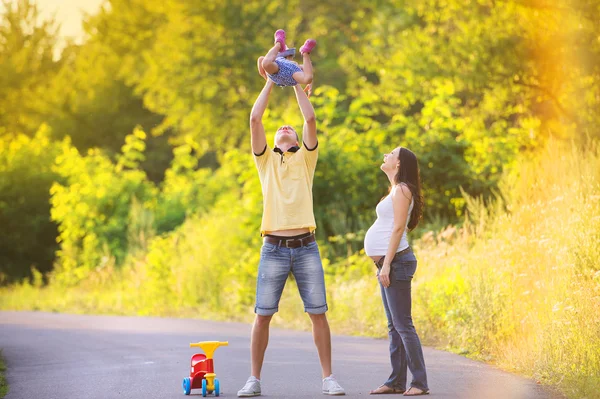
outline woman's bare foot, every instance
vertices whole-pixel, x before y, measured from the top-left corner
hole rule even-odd
[[[392,388],[384,384],[374,390],[370,391],[370,394],[374,395],[375,394],[401,394],[405,392],[403,391],[405,390]]]
[[[262,65],[262,62],[264,58],[263,56],[262,56],[258,58],[257,63],[257,67],[260,75],[266,80],[267,80],[267,76],[265,71]]]
[[[425,395],[429,394],[429,391],[425,391],[418,388],[412,387],[410,387],[404,394],[404,396],[416,396]]]

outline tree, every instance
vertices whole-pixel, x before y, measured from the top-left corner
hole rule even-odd
[[[60,67],[60,62],[53,59],[57,35],[57,26],[53,20],[40,21],[38,7],[29,0],[19,0],[15,1],[3,0],[2,4],[4,11],[0,17],[0,136],[9,134],[22,133],[33,137],[39,126],[40,103],[42,99],[41,92],[49,83]]]
[[[342,57],[350,75],[348,93],[356,105],[349,108],[368,107],[360,117],[366,127],[375,122],[382,125],[387,133],[390,145],[404,144],[414,148],[420,157],[425,190],[429,199],[428,212],[451,218],[464,208],[459,186],[472,195],[489,195],[503,171],[512,167],[518,153],[535,149],[550,135],[576,137],[592,130],[599,131],[595,123],[600,96],[597,64],[572,63],[574,52],[596,60],[600,53],[597,45],[590,46],[577,38],[585,37],[591,43],[599,25],[590,23],[598,14],[598,5],[582,1],[564,1],[551,5],[513,1],[489,1],[389,0],[375,6],[366,14],[371,20],[366,22],[371,28],[363,37],[360,49],[347,49]]]

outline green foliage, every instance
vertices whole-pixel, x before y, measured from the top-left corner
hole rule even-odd
[[[36,21],[36,7],[26,0],[5,6],[0,33],[1,106],[0,130],[33,133],[41,123],[48,123],[55,138],[67,137],[82,154],[93,148],[114,163],[138,162],[147,175],[138,177],[157,194],[140,201],[140,219],[151,219],[155,235],[173,230],[189,215],[206,212],[230,186],[222,184],[230,172],[218,170],[239,150],[249,152],[247,119],[249,110],[263,82],[256,72],[255,60],[271,46],[273,30],[285,27],[291,45],[299,46],[306,37],[316,37],[319,44],[312,58],[316,69],[314,102],[319,122],[321,153],[315,186],[315,210],[321,239],[331,239],[328,256],[341,257],[360,249],[364,230],[373,219],[372,206],[385,192],[387,183],[377,167],[381,154],[399,145],[410,147],[420,159],[426,205],[425,223],[458,222],[466,207],[461,191],[490,200],[502,173],[511,169],[519,153],[539,147],[550,134],[568,137],[599,135],[597,106],[600,102],[600,48],[597,44],[599,7],[595,2],[563,0],[550,7],[536,3],[479,1],[395,0],[343,2],[296,1],[206,1],[199,5],[179,0],[109,0],[97,14],[85,17],[86,42],[81,45],[69,44],[55,61],[55,22]],[[269,138],[279,123],[302,125],[295,100],[288,90],[275,90],[266,118]],[[146,139],[145,160],[118,160],[121,143],[137,125],[151,134]],[[172,168],[165,172],[172,157],[176,157]]]
[[[0,282],[8,282],[31,276],[31,269],[35,268],[45,273],[51,270],[57,247],[56,240],[57,226],[50,218],[50,186],[61,177],[51,169],[55,158],[61,151],[61,143],[50,141],[50,132],[43,125],[33,138],[24,135],[4,136],[0,142]]]
[[[253,188],[243,194],[246,202],[253,204],[255,209],[245,215],[252,215],[251,224],[256,229],[257,216],[260,211],[260,188],[254,181],[249,179],[249,173],[254,171],[250,155],[232,151],[224,158],[225,165],[214,174],[208,169],[196,169],[198,163],[189,146],[184,145],[176,148],[172,165],[166,172],[164,182],[158,186],[151,182],[139,167],[144,158],[146,134],[138,127],[127,137],[115,163],[99,150],[92,149],[84,157],[72,146],[65,144],[62,153],[57,157],[55,170],[65,183],[52,185],[52,217],[59,227],[59,240],[58,263],[60,267],[54,274],[55,281],[70,284],[76,283],[95,269],[114,263],[118,266],[122,265],[127,257],[153,250],[159,242],[151,244],[155,235],[172,231],[182,224],[187,217],[208,212],[217,200],[224,204],[224,211],[232,207],[227,201],[235,202],[241,194],[237,185],[247,182]],[[216,206],[215,211],[220,212],[220,207]]]
[[[17,132],[33,136],[36,132],[41,122],[38,118],[39,110],[43,101],[43,92],[60,67],[60,62],[53,59],[57,35],[57,26],[53,20],[40,21],[38,8],[32,0],[19,0],[15,1],[3,0],[0,18],[0,137],[13,134]]]
[[[150,207],[158,189],[147,180],[145,173],[139,169],[139,163],[143,158],[145,133],[137,128],[132,135],[128,136],[119,159],[115,165],[101,150],[92,149],[83,158],[73,146],[65,146],[63,153],[57,157],[55,170],[64,182],[63,184],[55,183],[51,189],[52,219],[58,224],[60,249],[57,254],[60,267],[58,275],[67,284],[75,283],[85,276],[89,270],[101,266],[114,257],[117,263],[121,263],[127,254],[128,223],[130,216],[131,203],[135,198],[142,203],[144,208]]]
[[[122,142],[135,126],[139,125],[148,130],[160,122],[162,118],[145,109],[140,98],[134,94],[134,89],[128,86],[118,75],[122,61],[117,53],[105,43],[102,35],[96,35],[82,46],[72,45],[63,50],[61,59],[63,64],[56,77],[51,82],[45,93],[44,107],[40,109],[40,118],[51,126],[56,137],[60,138],[70,136],[74,146],[83,152],[90,148],[97,147],[102,148],[110,155],[118,153]],[[169,151],[163,147],[163,151]]]
[[[196,3],[174,0],[161,1],[157,0],[137,1],[111,0],[110,6],[89,22],[98,30],[98,35],[122,57],[120,74],[143,95],[145,106],[154,112],[167,116],[154,132],[159,133],[167,129],[175,131],[177,144],[188,143],[192,139],[199,152],[242,145],[248,149],[246,129],[249,110],[263,82],[256,72],[256,59],[267,52],[272,45],[273,32],[280,27],[279,21],[285,21],[289,43],[299,48],[307,37],[319,37],[319,53],[314,65],[321,65],[318,80],[342,89],[346,84],[346,76],[339,66],[338,58],[344,46],[353,46],[357,39],[349,25],[350,21],[362,19],[363,2],[332,1],[325,4],[319,1],[299,1],[275,2],[263,0],[250,2],[237,0],[224,3],[212,0]]]
[[[586,64],[585,69],[574,65],[566,54],[575,51],[591,59],[600,59],[598,46],[588,46],[578,39],[582,36],[591,37],[598,32],[598,25],[588,24],[598,12],[597,6],[586,9],[583,2],[563,2],[555,7],[546,7],[533,3],[478,1],[389,1],[366,7],[362,26],[372,27],[363,35],[359,49],[348,49],[339,57],[350,75],[348,92],[359,107],[369,106],[368,114],[363,111],[362,119],[378,121],[387,133],[389,145],[407,144],[420,157],[427,204],[426,215],[459,216],[464,208],[459,186],[472,195],[490,194],[503,170],[510,170],[518,152],[537,147],[548,135],[573,135],[578,128],[598,135],[598,127],[573,119],[573,115],[596,115],[600,89],[598,85],[587,94],[585,105],[576,87],[584,82],[598,82],[598,68]],[[370,133],[369,122],[363,122],[356,130]],[[571,109],[572,97],[579,107]]]
[[[207,168],[198,168],[198,160],[194,155],[191,146],[185,144],[174,148],[174,157],[170,167],[166,170],[164,180],[161,185],[161,192],[159,202],[157,206],[157,229],[159,233],[170,231],[183,222],[187,215],[206,211],[214,202],[216,197],[223,189],[212,176],[213,172]]]

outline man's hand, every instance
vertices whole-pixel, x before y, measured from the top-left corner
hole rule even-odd
[[[307,84],[303,90],[306,94],[308,99],[310,97],[312,93],[312,83],[308,84]]]

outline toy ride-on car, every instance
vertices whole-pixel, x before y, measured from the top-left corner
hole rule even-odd
[[[214,393],[217,398],[220,394],[220,384],[214,372],[214,368],[213,355],[215,350],[220,346],[227,346],[229,342],[209,341],[194,343],[190,343],[190,347],[200,347],[206,354],[198,353],[193,355],[191,361],[190,376],[183,379],[183,390],[185,395],[190,395],[192,389],[202,389],[202,396],[205,397],[209,394]]]

